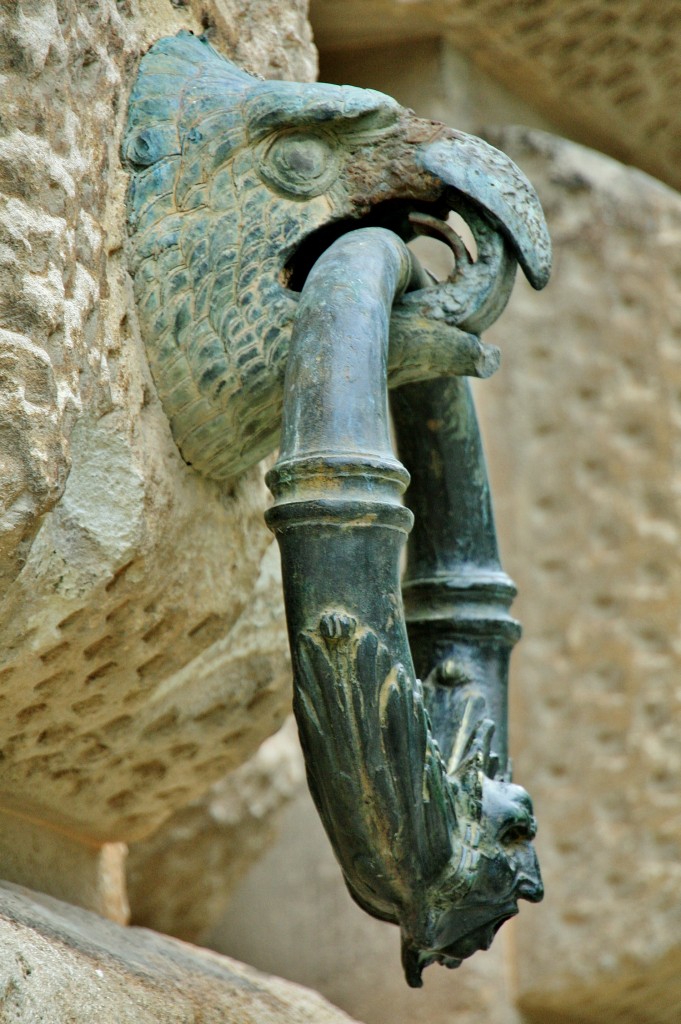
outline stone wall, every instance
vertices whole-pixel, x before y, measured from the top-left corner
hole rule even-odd
[[[453,975],[430,968],[422,993],[404,991],[394,930],[363,919],[348,897],[305,795],[287,815],[283,837],[245,880],[210,940],[215,947],[314,986],[368,1024],[429,1019],[433,1024],[531,1021],[540,1024],[671,1024],[681,1014],[679,920],[681,841],[680,753],[681,585],[679,556],[679,420],[681,198],[676,192],[593,151],[541,132],[506,128],[488,136],[520,164],[541,193],[555,247],[555,273],[546,291],[538,296],[520,279],[508,309],[487,336],[502,348],[502,366],[496,377],[475,384],[490,464],[504,566],[521,589],[514,610],[524,625],[524,638],[512,656],[511,737],[516,777],[534,796],[540,828],[537,844],[548,895],[539,907],[522,907],[518,920],[504,927],[489,954],[478,954]],[[451,94],[443,87],[444,47],[426,42],[382,63],[377,49],[363,66],[361,55],[322,54],[321,67],[356,84],[386,88],[386,82],[414,81],[418,110],[474,131],[465,74]],[[512,107],[476,73],[475,115],[489,124],[495,111]],[[250,910],[256,897],[275,907],[272,920]],[[285,943],[280,921],[295,922],[296,943]],[[429,96],[427,67],[436,85]]]
[[[71,847],[74,864],[89,861],[93,878],[101,876],[100,844],[139,839],[249,756],[281,722],[288,704],[288,673],[277,564],[261,517],[266,500],[262,469],[255,469],[228,490],[198,477],[179,457],[151,380],[138,330],[127,268],[124,200],[126,183],[118,153],[129,88],[139,57],[157,37],[185,28],[206,32],[217,45],[260,74],[312,79],[317,64],[303,0],[275,3],[206,2],[29,0],[4,6],[0,19],[0,70],[4,78],[0,104],[0,458],[4,481],[0,511],[0,748],[0,809],[6,841],[0,846],[1,874],[74,898],[79,884],[65,881],[69,857],[54,852]],[[108,901],[101,895],[82,900],[101,909]],[[42,843],[33,836],[45,827]]]
[[[539,186],[557,251],[554,280],[540,297],[519,284],[514,306],[493,332],[504,348],[504,369],[483,393],[505,564],[520,586],[518,610],[526,631],[516,656],[513,733],[517,772],[534,796],[542,831],[538,842],[548,893],[545,904],[518,922],[517,969],[522,1012],[538,1024],[558,1020],[668,1023],[681,1013],[681,826],[681,690],[681,590],[679,476],[681,337],[680,280],[681,196],[650,178],[566,141],[508,129],[495,137]]]
[[[503,86],[510,94],[556,124],[561,133],[641,168],[678,188],[681,184],[681,114],[677,100],[681,77],[681,9],[675,0],[659,0],[654,5],[628,0],[606,3],[601,0],[530,0],[519,2],[497,0],[312,0],[310,14],[320,50],[359,51],[368,47],[388,47],[421,39],[447,38],[456,49],[470,57],[484,75]]]
[[[127,862],[127,886],[134,924],[148,926],[183,939],[203,944],[224,912],[237,885],[277,835],[284,807],[299,793],[304,783],[304,768],[294,721],[291,715],[279,732],[265,741],[249,761],[223,776],[201,797],[175,813],[150,838],[130,844]]]
[[[12,1024],[36,1024],[37,1020],[58,1024],[159,1024],[353,1024],[348,1017],[314,993],[276,978],[268,978],[242,964],[143,929],[121,927],[85,911],[6,883],[0,885],[0,1019]]]

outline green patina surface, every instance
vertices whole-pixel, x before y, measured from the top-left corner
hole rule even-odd
[[[384,94],[349,87],[256,80],[222,57],[200,38],[182,33],[157,42],[143,59],[131,95],[122,155],[131,173],[128,206],[136,300],[153,376],[181,454],[202,473],[220,480],[233,477],[274,449],[278,440],[284,372],[297,293],[315,259],[334,238],[352,228],[375,224],[390,228],[406,240],[418,233],[431,233],[451,246],[443,222],[451,208],[489,210],[535,286],[542,286],[548,274],[549,245],[539,205],[531,186],[507,157],[478,139],[417,118]],[[446,282],[410,292],[392,313],[390,371],[392,384],[458,372],[486,377],[497,365],[497,352],[480,344],[479,332],[507,295],[472,267],[465,286],[452,287]],[[481,244],[491,259],[500,259],[498,237],[480,222]]]
[[[318,259],[305,284],[293,330],[286,379],[281,451],[268,480],[276,501],[266,517],[279,542],[294,673],[294,701],[310,788],[352,897],[370,914],[400,926],[404,969],[409,985],[420,986],[422,970],[432,962],[455,968],[478,949],[487,949],[501,924],[517,913],[519,898],[537,902],[544,892],[533,846],[535,824],[529,795],[511,781],[507,752],[506,699],[509,656],[520,630],[507,611],[516,590],[500,566],[487,475],[468,383],[459,376],[403,386],[392,391],[392,411],[399,451],[414,479],[405,497],[415,516],[399,500],[410,476],[393,454],[389,425],[387,381],[388,323],[392,301],[405,285],[410,257],[404,243],[391,232],[370,227],[341,237]],[[400,591],[401,553],[414,519],[405,579],[406,623]],[[357,275],[364,278],[362,290],[347,286]]]
[[[508,157],[477,139],[416,117],[383,94],[339,86],[260,81],[235,67],[201,39],[185,33],[157,43],[144,58],[131,97],[123,152],[131,173],[129,217],[136,299],[151,369],[179,451],[199,472],[222,481],[236,476],[274,448],[283,425],[280,459],[268,478],[276,500],[267,518],[280,543],[295,681],[295,705],[311,790],[352,896],[369,914],[400,925],[406,980],[417,987],[424,967],[435,961],[451,967],[490,943],[499,926],[517,912],[517,899],[541,900],[541,879],[532,844],[535,827],[530,797],[510,780],[506,733],[508,660],[520,630],[508,611],[515,589],[500,567],[485,465],[470,391],[460,375],[488,376],[499,356],[479,335],[503,311],[519,264],[535,288],[547,283],[551,246],[535,192]],[[434,281],[404,245],[418,234],[429,234],[451,248],[455,266],[445,282]],[[387,386],[391,384],[398,451],[416,482],[406,501],[417,515],[405,582],[406,622],[399,575],[401,553],[413,516],[400,502],[409,475],[391,450]],[[445,222],[450,210],[463,214],[476,240],[476,260]]]

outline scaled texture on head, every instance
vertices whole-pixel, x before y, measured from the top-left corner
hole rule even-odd
[[[460,202],[472,204],[501,233],[534,284],[540,287],[548,274],[549,250],[541,209],[530,185],[507,157],[478,139],[417,118],[382,93],[344,86],[259,80],[222,57],[202,38],[184,32],[156,43],[142,60],[131,95],[122,151],[130,176],[128,211],[136,300],[152,373],[177,445],[185,461],[205,475],[223,481],[234,477],[276,447],[280,422],[283,376],[298,292],[317,257],[340,235],[356,227],[376,225],[392,229],[407,242],[415,233],[409,214],[426,215],[433,231]],[[452,324],[470,317],[470,299],[456,298],[455,289],[441,286],[435,316]]]

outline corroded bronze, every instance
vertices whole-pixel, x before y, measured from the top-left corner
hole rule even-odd
[[[534,191],[508,158],[482,141],[414,116],[384,94],[356,88],[257,80],[217,54],[204,40],[184,32],[156,43],[143,59],[131,95],[122,153],[131,173],[128,206],[136,300],[152,372],[176,442],[185,460],[204,474],[222,480],[234,477],[277,446],[281,417],[283,379],[298,291],[315,259],[337,238],[356,226],[386,226],[406,239],[425,230],[452,244],[443,224],[450,209],[485,208],[503,235],[479,219],[479,247],[485,258],[470,266],[470,286],[453,288],[446,282],[412,292],[396,303],[392,316],[389,370],[392,385],[450,374],[489,375],[497,365],[498,351],[480,344],[479,331],[502,308],[512,284],[516,255],[537,287],[546,281],[549,243]],[[489,262],[499,263],[499,274],[485,273]]]
[[[515,589],[499,566],[485,466],[468,386],[460,378],[406,386],[394,392],[393,404],[400,448],[415,472],[412,503],[420,518],[408,564],[409,617],[424,685],[415,677],[400,593],[399,559],[414,517],[399,501],[410,476],[391,451],[387,387],[388,327],[391,302],[418,278],[405,245],[390,231],[368,228],[345,235],[318,259],[303,289],[289,355],[280,457],[268,480],[277,501],[266,517],[280,544],[295,685],[294,705],[304,751],[310,788],[353,898],[371,914],[401,926],[404,970],[410,986],[420,986],[422,969],[434,961],[454,968],[479,948],[487,948],[500,925],[517,912],[517,899],[540,900],[543,890],[532,842],[536,828],[528,794],[510,781],[506,752],[506,688],[509,651],[520,630],[507,611]]]
[[[124,149],[131,171],[129,206],[136,296],[152,372],[184,460],[208,476],[227,481],[273,449],[283,417],[281,454],[268,479],[276,501],[267,518],[280,544],[295,682],[294,700],[310,787],[352,895],[370,914],[401,926],[404,969],[410,985],[420,985],[422,968],[435,961],[453,967],[490,942],[501,923],[517,912],[517,899],[541,899],[541,880],[531,841],[536,830],[529,796],[510,781],[506,726],[508,660],[520,629],[508,612],[515,590],[499,564],[486,470],[466,375],[488,376],[499,355],[479,337],[507,303],[518,261],[533,285],[541,288],[549,276],[550,248],[541,210],[531,186],[507,157],[478,140],[413,115],[382,94],[345,87],[258,81],[219,56],[202,40],[183,33],[157,43],[143,60],[131,99]],[[447,280],[439,283],[420,267],[405,244],[417,234],[431,234],[451,248],[456,264]],[[476,260],[445,221],[450,210],[464,215],[476,240]],[[400,556],[414,517],[401,499],[412,473],[407,500],[416,516],[404,583],[406,621],[399,578]],[[391,450],[388,385],[398,446],[407,471]]]

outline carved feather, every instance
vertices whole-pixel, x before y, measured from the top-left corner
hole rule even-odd
[[[443,760],[430,732],[419,685],[411,686],[408,674],[401,665],[392,663],[388,650],[371,630],[357,626],[352,618],[335,613],[321,621],[342,622],[342,629],[306,631],[299,636],[295,654],[295,709],[306,758],[310,788],[326,828],[332,838],[347,880],[352,878],[351,891],[362,905],[371,904],[372,912],[395,921],[395,907],[411,904],[417,891],[423,889],[451,858],[451,833],[457,824]]]

